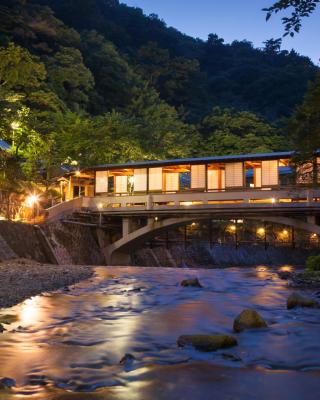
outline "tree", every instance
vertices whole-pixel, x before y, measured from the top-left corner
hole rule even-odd
[[[296,149],[301,155],[302,159],[309,160],[313,158],[314,151],[320,149],[320,75],[319,73],[316,79],[313,83],[311,83],[303,101],[302,105],[298,107],[288,123],[288,131],[291,135],[294,144]]]
[[[78,49],[66,47],[61,47],[59,51],[55,53],[54,57],[48,58],[47,63],[48,79],[49,87],[58,94],[59,98],[63,100],[72,110],[79,110],[86,107],[89,99],[89,93],[94,85],[94,79],[89,69],[84,64],[82,54]]]
[[[238,112],[232,109],[222,109],[216,106],[207,117],[205,117],[199,127],[200,131],[206,139],[203,148],[203,153],[207,155],[211,154],[215,155],[249,153],[270,152],[285,149],[286,145],[284,138],[277,134],[276,129],[266,122],[254,114],[247,112]]]
[[[311,15],[316,9],[320,2],[320,0],[280,0],[275,2],[272,6],[263,9],[266,13],[266,19],[269,20],[273,14],[276,14],[289,8],[293,8],[291,15],[282,18],[282,22],[285,28],[284,36],[288,35],[292,36],[300,31],[302,24],[302,19]]]

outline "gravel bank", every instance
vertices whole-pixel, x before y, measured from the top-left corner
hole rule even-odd
[[[31,260],[23,259],[14,259],[16,260],[5,261],[0,264],[0,308],[12,306],[30,297],[46,291],[50,291],[73,284],[81,280],[89,278],[94,273],[91,267],[75,265],[51,265],[38,263]]]

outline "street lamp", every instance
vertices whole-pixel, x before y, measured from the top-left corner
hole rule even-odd
[[[39,200],[39,197],[37,195],[33,194],[33,195],[28,196],[26,200],[26,204],[31,208],[32,208],[33,212],[33,222],[35,225],[36,210],[36,206]]]

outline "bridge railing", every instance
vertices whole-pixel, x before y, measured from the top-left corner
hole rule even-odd
[[[314,203],[320,198],[320,189],[316,189],[293,187],[287,187],[279,189],[239,190],[219,192],[193,192],[165,193],[157,193],[145,195],[106,196],[102,195],[91,198],[86,198],[85,205],[89,209],[93,211],[109,211],[107,212],[126,210],[126,211],[143,210],[156,210],[211,207],[258,207],[260,205],[280,206],[282,204]]]
[[[73,213],[73,212],[81,210],[82,207],[84,202],[85,197],[80,197],[67,201],[57,204],[52,207],[45,210],[45,220],[48,221],[53,222]]]

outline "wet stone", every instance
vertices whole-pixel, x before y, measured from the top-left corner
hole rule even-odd
[[[287,302],[287,309],[292,309],[298,307],[318,308],[320,305],[317,301],[311,298],[304,297],[300,295],[297,293],[293,293],[288,297]]]
[[[119,363],[122,365],[127,365],[125,364],[131,363],[137,359],[131,354],[130,353],[126,353],[122,358]]]
[[[0,389],[6,389],[11,388],[16,386],[16,383],[14,379],[6,377],[2,377],[1,379],[0,377]]]
[[[234,332],[238,333],[248,329],[267,328],[267,324],[257,311],[250,309],[245,309],[238,315],[234,321],[233,328]]]
[[[196,349],[200,351],[209,352],[218,350],[218,349],[231,347],[237,345],[237,341],[234,337],[226,335],[205,335],[197,334],[195,335],[182,335],[178,338],[177,343],[179,347],[192,346]]]
[[[17,321],[18,319],[19,318],[15,315],[11,315],[10,314],[6,315],[0,316],[0,324],[3,324],[8,325],[12,323]]]
[[[184,287],[194,287],[201,288],[203,287],[199,281],[198,278],[194,278],[190,279],[186,279],[181,282],[181,286]]]
[[[237,362],[242,361],[242,359],[238,356],[228,353],[224,353],[223,352],[222,357],[226,360]]]

